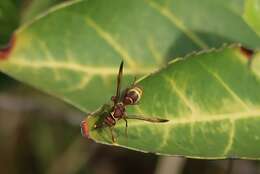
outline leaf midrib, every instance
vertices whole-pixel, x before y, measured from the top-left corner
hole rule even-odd
[[[13,65],[38,69],[44,68],[55,69],[61,69],[70,70],[74,72],[86,73],[90,75],[102,75],[100,76],[109,75],[116,75],[118,70],[118,68],[117,67],[113,67],[101,66],[96,67],[84,65],[73,62],[66,62],[50,60],[46,61],[27,61],[24,59],[12,59],[7,63],[11,65]],[[126,67],[125,69],[124,67],[124,74],[127,75],[136,75],[147,74],[152,72],[157,68],[153,67],[146,68],[144,67],[136,69],[133,70]]]
[[[215,122],[219,121],[226,120],[234,121],[243,119],[260,117],[260,109],[257,109],[253,110],[245,112],[226,113],[224,114],[206,115],[201,115],[196,117],[190,116],[186,116],[185,118],[173,119],[172,119],[165,123],[161,123],[162,125],[167,126],[174,126],[182,124],[190,124],[200,122]],[[135,121],[135,122],[130,124],[130,126],[145,126],[149,124],[159,124],[157,123],[152,123],[141,121]],[[163,116],[160,118],[172,118],[175,116],[169,116],[163,117]],[[116,127],[123,127],[124,125],[125,124],[120,124]]]

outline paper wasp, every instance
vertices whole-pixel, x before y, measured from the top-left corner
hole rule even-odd
[[[109,127],[111,134],[113,143],[114,141],[115,143],[115,137],[113,131],[113,129],[117,122],[122,118],[125,122],[125,133],[127,137],[127,133],[128,123],[127,119],[136,119],[150,122],[159,123],[166,122],[170,120],[152,117],[146,117],[138,115],[127,115],[126,110],[126,106],[131,105],[136,105],[140,101],[143,91],[141,87],[136,84],[136,78],[134,81],[130,86],[123,91],[121,93],[121,84],[123,72],[123,60],[120,65],[118,74],[117,79],[116,95],[111,97],[113,104],[109,112],[108,111],[101,122],[94,125],[95,130],[96,129],[104,127]],[[82,129],[83,136],[87,136],[85,135],[88,130],[87,125],[85,121],[83,121],[81,125]]]

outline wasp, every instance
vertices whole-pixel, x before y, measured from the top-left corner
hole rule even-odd
[[[127,137],[127,135],[128,121],[126,120],[131,119],[136,119],[151,122],[157,123],[161,123],[169,121],[170,120],[160,118],[152,117],[146,117],[138,115],[127,115],[126,111],[126,107],[129,105],[137,105],[141,99],[143,93],[143,89],[139,86],[136,83],[136,78],[135,78],[133,83],[127,88],[123,91],[121,91],[121,84],[123,73],[123,64],[124,66],[123,60],[120,65],[119,70],[117,77],[117,81],[116,92],[115,96],[111,96],[111,102],[112,100],[113,104],[110,110],[106,114],[101,122],[102,123],[96,124],[94,125],[94,129],[102,128],[103,127],[109,127],[111,134],[113,144],[115,142],[115,138],[113,130],[117,122],[122,119],[125,121],[125,133]],[[87,131],[86,123],[84,120],[81,124],[81,126],[83,135],[84,137]]]

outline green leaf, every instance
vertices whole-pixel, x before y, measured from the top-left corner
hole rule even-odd
[[[257,52],[253,58],[252,63],[252,68],[253,72],[255,72],[258,76],[260,80],[260,52]]]
[[[179,0],[171,1],[149,0],[135,0],[127,1],[115,0],[109,3],[105,0],[68,1],[52,8],[29,23],[22,26],[16,33],[16,41],[7,61],[0,62],[0,70],[19,80],[58,97],[70,103],[84,111],[91,111],[107,101],[115,91],[114,87],[118,64],[123,58],[125,65],[126,84],[136,76],[141,76],[151,72],[172,58],[185,55],[191,52],[218,46],[225,42],[240,42],[251,48],[259,48],[260,44],[259,36],[245,22],[242,17],[243,7],[239,1],[226,2],[226,0],[215,0],[211,1],[205,0]]]
[[[260,0],[246,0],[245,3],[245,9],[244,16],[243,16],[245,20],[255,31],[258,35],[259,37],[260,35]]]
[[[42,1],[36,0],[32,0],[28,6],[27,8],[23,9],[22,17],[21,19],[21,23],[24,23],[29,21],[33,19],[40,14],[43,13],[50,8],[64,1],[65,0],[40,0]]]
[[[134,114],[150,117],[157,117],[171,120],[166,123],[153,123],[137,120],[128,120],[128,138],[124,135],[125,127],[125,122],[120,120],[115,127],[115,132],[117,135],[117,143],[115,145],[146,152],[151,152],[164,155],[178,155],[195,158],[208,158],[212,159],[229,158],[241,158],[260,159],[260,154],[259,150],[260,142],[260,95],[259,91],[260,87],[260,81],[248,67],[248,59],[243,55],[238,47],[230,47],[220,50],[216,50],[201,54],[196,54],[186,58],[181,58],[170,62],[168,66],[157,72],[146,77],[137,84],[143,88],[143,95],[139,104],[134,106],[127,106],[127,112],[129,115]],[[102,109],[87,118],[88,125],[90,130],[90,137],[96,141],[107,144],[111,144],[111,135],[108,128],[93,129],[93,125],[103,120],[103,111]]]

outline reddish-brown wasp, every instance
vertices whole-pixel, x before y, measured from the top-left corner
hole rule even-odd
[[[128,124],[127,119],[136,119],[150,122],[159,123],[166,122],[169,120],[165,119],[157,118],[153,117],[149,118],[143,116],[137,115],[127,115],[126,110],[126,106],[129,105],[136,105],[140,101],[143,91],[141,87],[136,84],[136,78],[134,81],[130,86],[123,91],[121,93],[121,81],[123,73],[123,60],[120,65],[120,66],[117,78],[117,82],[116,95],[111,97],[113,104],[111,108],[106,114],[104,118],[101,122],[94,125],[95,130],[96,129],[104,127],[109,127],[111,134],[113,143],[114,141],[115,143],[115,137],[113,131],[113,129],[116,124],[118,120],[123,119],[125,122],[125,133],[127,137],[127,132]],[[84,120],[81,124],[83,136],[87,136],[85,135],[88,130],[88,128],[85,121]]]

